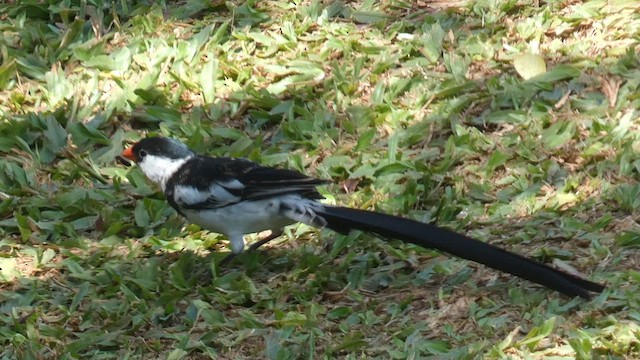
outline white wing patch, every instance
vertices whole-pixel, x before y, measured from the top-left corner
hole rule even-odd
[[[207,190],[202,191],[190,186],[180,185],[176,186],[174,190],[174,199],[181,207],[190,207],[196,205],[203,205],[208,203],[214,207],[222,206],[240,201],[240,197],[232,194],[225,188],[240,189],[244,187],[239,181],[235,180],[223,185],[216,183],[212,184]]]
[[[219,182],[217,183],[225,188],[232,189],[233,189],[237,190],[245,188],[245,185],[243,183],[236,179],[232,179],[229,181]]]

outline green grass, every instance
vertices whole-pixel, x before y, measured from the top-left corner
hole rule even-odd
[[[640,67],[640,12],[635,1],[508,1],[428,2],[395,0],[373,1],[174,1],[32,0],[0,4],[0,359],[309,358],[580,358],[632,359],[640,357]],[[391,213],[439,224],[607,284],[607,290],[590,302],[570,299],[531,283],[425,249],[360,234],[342,236],[301,226],[290,227],[281,241],[241,258],[230,269],[216,269],[216,263],[228,252],[226,238],[184,223],[136,168],[124,168],[113,159],[127,143],[149,134],[161,134],[181,139],[199,153],[243,157],[333,180],[335,184],[322,189],[330,202]]]

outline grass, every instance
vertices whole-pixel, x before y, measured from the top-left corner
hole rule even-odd
[[[0,357],[4,359],[116,358],[120,359],[287,358],[580,358],[632,359],[640,357],[640,226],[640,45],[640,13],[635,1],[508,1],[486,0],[461,2],[383,1],[179,1],[35,0],[0,4]],[[200,153],[246,157],[267,165],[291,168],[336,182],[322,190],[329,202],[398,214],[450,228],[607,284],[607,290],[590,302],[565,297],[535,285],[434,251],[360,234],[342,236],[301,226],[290,227],[281,241],[242,258],[228,270],[215,267],[227,251],[225,238],[184,223],[136,168],[125,168],[113,160],[126,142],[159,133],[181,139]]]

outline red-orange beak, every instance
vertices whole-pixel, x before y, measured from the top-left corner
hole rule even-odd
[[[121,154],[121,156],[125,158],[130,160],[135,161],[135,157],[133,151],[133,147],[128,147],[130,148],[126,148]]]

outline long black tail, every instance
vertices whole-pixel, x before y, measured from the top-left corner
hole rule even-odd
[[[454,232],[431,225],[400,217],[362,210],[340,207],[324,206],[324,210],[315,212],[327,221],[327,227],[342,234],[356,229],[377,234],[445,252],[455,256],[474,261],[495,269],[505,272],[542,285],[572,297],[577,296],[587,299],[591,298],[590,292],[602,292],[605,287],[601,285],[555,269],[539,262]]]

